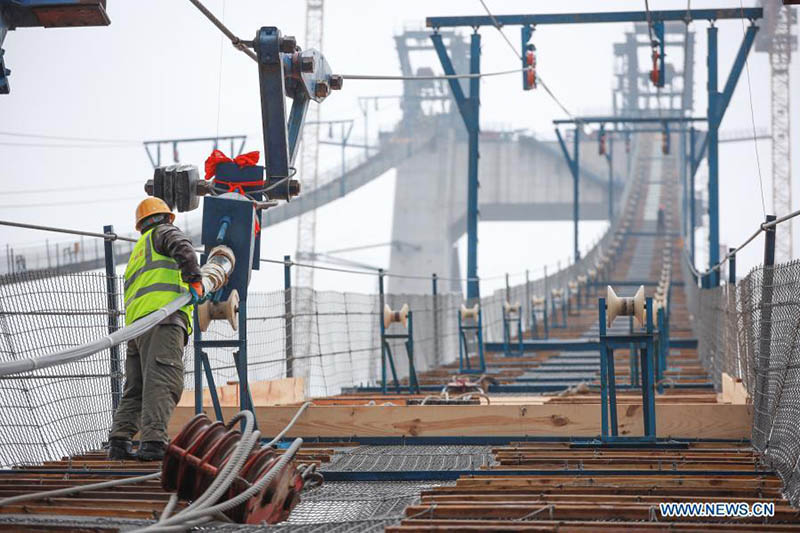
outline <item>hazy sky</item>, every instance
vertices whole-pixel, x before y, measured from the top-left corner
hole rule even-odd
[[[23,29],[7,34],[5,61],[11,71],[12,94],[0,98],[0,184],[0,218],[98,231],[110,222],[121,232],[133,230],[133,210],[152,171],[141,140],[223,134],[248,134],[248,149],[261,149],[260,109],[256,66],[222,39],[219,32],[186,0],[109,0],[110,27],[70,29]],[[405,28],[422,28],[426,15],[483,14],[479,0],[408,0],[401,2],[365,0],[326,0],[324,51],[335,73],[398,74],[399,68],[393,37]],[[559,99],[574,113],[600,113],[609,110],[614,70],[612,48],[630,25],[541,26],[535,33],[539,71]],[[320,211],[318,250],[389,241],[394,175],[391,171],[362,190]],[[531,223],[481,224],[480,270],[483,276],[519,271],[566,256],[571,248],[569,224],[550,224],[547,231],[559,241],[544,252],[536,243],[543,225]],[[763,218],[755,148],[752,142],[721,146],[721,241],[738,245]],[[543,90],[522,92],[517,76],[482,79],[482,128],[528,128],[551,137],[553,119],[564,115]],[[303,41],[305,7],[302,1],[209,0],[205,3],[240,37],[250,39],[261,26],[273,25]],[[766,54],[752,53],[749,62],[751,97],[746,76],[742,75],[722,127],[723,131],[752,129],[750,100],[757,128],[770,128],[769,67]],[[364,131],[357,96],[401,93],[401,83],[350,81],[322,105],[325,119],[358,119],[352,139],[360,143]],[[563,2],[486,0],[495,13],[579,11],[644,9],[644,1],[575,1]],[[519,62],[494,28],[483,28],[482,69],[488,71],[517,68]],[[297,225],[290,221],[265,230],[262,255],[275,259],[294,252]],[[721,87],[743,34],[740,21],[718,22]],[[706,22],[691,25],[696,34],[695,115],[705,115]],[[45,240],[42,233],[0,227],[0,242],[20,246]],[[764,140],[757,145],[768,212],[771,204],[770,143]],[[390,128],[400,113],[387,102],[370,117],[371,132]],[[7,132],[114,140],[107,145],[8,136]],[[374,289],[369,281],[346,281],[321,275],[321,288]],[[181,160],[201,166],[211,146],[183,147]],[[379,266],[388,264],[388,249],[353,254],[352,258]],[[279,272],[269,269],[255,277],[257,288],[279,286]],[[759,261],[760,239],[740,259],[740,273]],[[651,9],[686,9],[686,1],[650,0]],[[323,151],[322,168],[341,165],[337,147]],[[739,7],[738,2],[694,2],[691,7]],[[587,239],[603,229],[601,223],[587,224]],[[70,191],[16,194],[21,191],[66,188]],[[800,79],[796,60],[791,68],[794,88]],[[518,42],[518,28],[508,28],[512,43]],[[698,174],[698,185],[706,181],[705,165]],[[796,133],[798,114],[796,106],[791,118]],[[61,147],[19,146],[51,143]],[[794,182],[800,176],[795,157]]]

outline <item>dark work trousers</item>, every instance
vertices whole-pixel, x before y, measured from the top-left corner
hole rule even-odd
[[[185,332],[181,326],[172,324],[160,324],[127,344],[126,379],[123,394],[114,416],[110,437],[130,439],[139,431],[141,442],[156,441],[168,443],[167,424],[184,389],[184,367],[182,359],[185,341]]]

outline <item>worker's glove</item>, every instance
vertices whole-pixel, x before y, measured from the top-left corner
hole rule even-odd
[[[190,285],[189,290],[192,296],[192,304],[197,305],[205,301],[205,297],[203,285],[201,281],[196,281],[189,284]]]

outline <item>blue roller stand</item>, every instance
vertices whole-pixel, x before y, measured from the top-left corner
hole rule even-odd
[[[459,339],[459,373],[468,373],[483,374],[486,370],[486,366],[484,352],[484,346],[482,330],[482,309],[479,308],[476,324],[472,324],[468,325],[463,323],[461,312],[457,312],[458,317]],[[471,332],[474,336],[474,340],[477,345],[479,360],[479,367],[475,368],[471,367],[469,352],[469,346],[466,333]]]
[[[646,301],[646,326],[644,332],[624,335],[608,335],[606,327],[606,298],[600,298],[598,302],[601,379],[601,442],[606,443],[656,443],[655,379],[656,375],[655,354],[654,344],[655,340],[652,309],[652,298],[648,297]],[[635,345],[639,352],[641,364],[642,398],[644,435],[640,436],[621,437],[618,433],[618,425],[614,355],[614,348],[628,348],[631,344]]]

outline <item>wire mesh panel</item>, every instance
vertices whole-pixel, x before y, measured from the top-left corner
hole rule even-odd
[[[36,463],[96,448],[106,439],[112,416],[111,378],[111,355],[108,349],[83,360],[0,379],[0,407],[3,413],[0,428],[0,465],[7,466],[24,463]],[[106,275],[93,273],[53,276],[49,273],[25,273],[6,278],[7,283],[0,284],[0,361],[11,361],[42,356],[58,350],[80,345],[107,335],[109,314]],[[118,278],[115,283],[118,307],[122,309],[121,284]],[[124,368],[124,346],[120,346],[120,368]]]
[[[710,289],[699,289],[691,282],[687,283],[687,298],[699,343],[700,358],[718,386],[723,372],[742,380],[750,396],[754,410],[752,437],[753,446],[762,453],[762,460],[782,477],[786,497],[794,505],[800,505],[800,346],[800,262],[795,261],[771,267],[760,267],[752,271],[734,287],[729,285]]]

